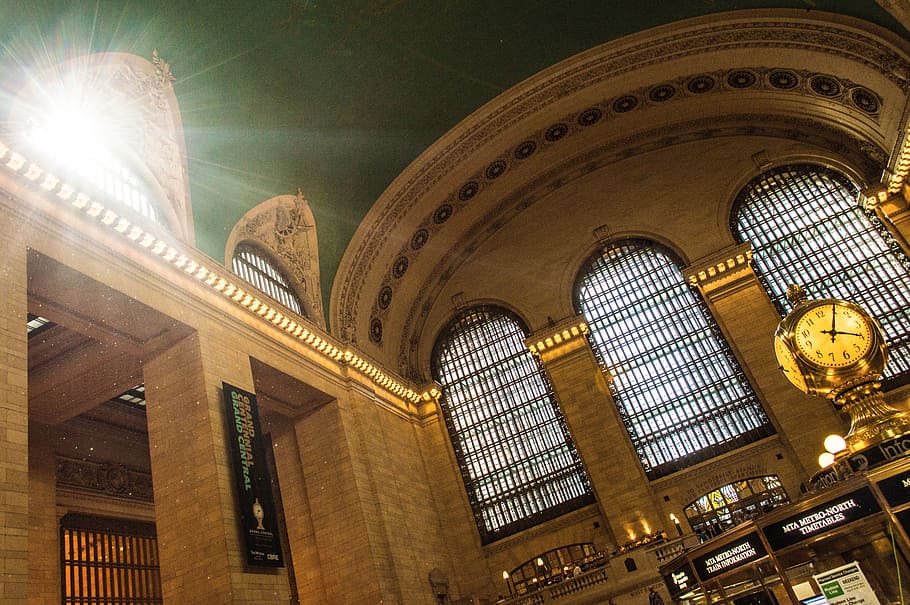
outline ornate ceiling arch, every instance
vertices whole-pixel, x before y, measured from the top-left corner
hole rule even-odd
[[[531,282],[541,280],[543,289],[557,290],[571,267],[542,263],[532,276],[501,251],[512,245],[511,258],[527,253],[526,262],[537,262],[533,251],[568,260],[590,246],[593,228],[604,223],[619,231],[653,232],[696,258],[729,244],[725,217],[720,216],[728,201],[716,191],[759,152],[829,156],[874,180],[881,176],[904,123],[910,68],[907,43],[870,24],[831,14],[783,11],[739,11],[672,24],[600,46],[541,72],[475,112],[424,153],[381,196],[359,228],[342,261],[332,292],[331,325],[378,358],[397,365],[401,373],[423,380],[432,335],[451,311],[450,296],[468,286],[468,299],[519,296],[524,303],[539,296],[527,311],[532,321],[571,314],[570,300],[533,291]],[[732,165],[698,163],[725,148]],[[676,166],[685,164],[710,177],[702,184]],[[682,227],[672,222],[673,214],[691,215]],[[499,279],[495,271],[506,266],[514,275]],[[543,248],[538,240],[554,238]]]

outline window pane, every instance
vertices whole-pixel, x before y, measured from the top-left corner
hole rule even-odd
[[[304,315],[300,301],[287,279],[263,252],[248,244],[240,244],[235,248],[232,266],[235,273],[272,298],[299,314]]]
[[[655,479],[774,433],[773,428],[737,362],[699,296],[684,281],[679,267],[666,250],[640,240],[623,240],[592,260],[576,282],[576,310],[587,318],[591,346],[610,375],[613,396],[648,478]]]
[[[813,165],[792,165],[771,170],[750,182],[739,195],[734,208],[732,229],[737,240],[751,242],[756,272],[782,317],[789,311],[790,305],[786,298],[786,286],[794,283],[802,286],[810,298],[842,298],[858,303],[879,320],[885,332],[890,348],[889,363],[884,374],[891,386],[910,382],[910,265],[906,256],[875,215],[862,209],[857,202],[858,188],[840,173]]]
[[[433,352],[433,372],[443,391],[441,406],[483,543],[488,543],[593,502],[590,485],[550,386],[538,362],[525,346],[526,331],[515,316],[502,309],[484,306],[469,310],[455,319],[442,334]]]

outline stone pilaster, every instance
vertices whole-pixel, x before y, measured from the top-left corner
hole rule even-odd
[[[285,569],[247,568],[238,525],[237,499],[234,490],[222,390],[222,380],[252,392],[253,382],[248,358],[231,347],[229,342],[194,334],[147,362],[144,367],[151,466],[155,495],[156,521],[164,602],[168,604],[201,603],[269,604],[289,602],[289,587]]]
[[[29,605],[41,605],[61,602],[60,538],[56,510],[56,469],[54,445],[55,431],[53,427],[38,424],[31,420],[29,424],[29,537],[29,574],[28,601]]]
[[[29,578],[28,549],[29,481],[27,366],[27,255],[25,245],[18,236],[22,234],[22,225],[16,223],[17,218],[4,213],[0,218],[0,254],[4,260],[0,264],[0,475],[3,487],[0,491],[0,602],[12,605],[26,603]]]
[[[617,546],[627,541],[630,534],[643,535],[645,525],[651,530],[659,528],[660,518],[646,477],[613,401],[603,372],[597,362],[585,336],[587,328],[581,317],[571,318],[533,334],[526,342],[530,350],[539,357],[548,375],[579,454],[583,461],[603,515],[607,533]]]

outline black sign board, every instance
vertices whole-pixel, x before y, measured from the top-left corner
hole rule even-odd
[[[693,590],[698,587],[691,564],[688,561],[668,572],[664,577],[670,596],[674,599]]]
[[[882,492],[888,504],[894,507],[910,502],[910,470],[909,470],[877,482],[877,485]]]
[[[877,444],[855,453],[849,456],[848,461],[853,471],[861,471],[871,469],[882,465],[896,459],[901,458],[910,454],[910,434],[908,434]]]
[[[766,556],[767,552],[755,531],[738,540],[727,544],[704,555],[692,559],[692,564],[701,580],[705,581],[713,577],[739,567],[747,563]]]
[[[907,534],[910,535],[910,509],[905,509],[905,510],[895,513],[894,512],[895,516]]]
[[[778,550],[825,532],[881,511],[881,508],[868,487],[863,488],[820,504],[806,511],[762,528],[772,550]]]
[[[235,480],[239,497],[239,520],[246,545],[247,561],[248,565],[278,567],[283,566],[276,516],[271,494],[270,481],[263,450],[255,395],[227,384],[223,383],[224,400],[229,424],[228,433],[232,452]]]

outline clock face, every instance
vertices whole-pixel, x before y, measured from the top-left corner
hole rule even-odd
[[[788,347],[779,338],[775,337],[774,342],[775,354],[781,371],[789,381],[802,391],[807,391],[807,387],[805,379],[798,366],[796,361]]]
[[[850,366],[862,361],[871,348],[873,340],[870,324],[864,315],[852,308],[835,303],[831,303],[810,308],[798,321],[794,330],[795,341],[799,352],[808,360],[826,368],[840,368]]]

